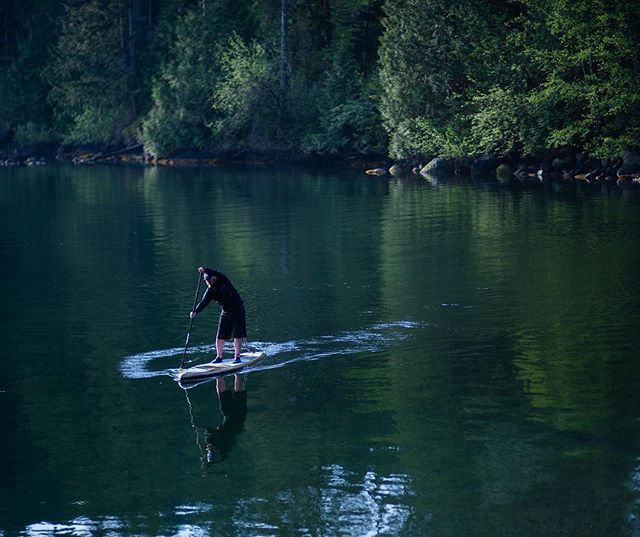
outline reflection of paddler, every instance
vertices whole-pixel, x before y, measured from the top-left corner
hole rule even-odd
[[[223,417],[222,423],[217,428],[205,428],[206,465],[219,462],[227,458],[229,452],[235,444],[235,436],[243,431],[247,412],[247,393],[245,387],[245,375],[234,374],[233,390],[228,384],[223,377],[216,379],[216,385],[220,407]]]

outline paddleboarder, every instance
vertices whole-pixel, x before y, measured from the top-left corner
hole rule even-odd
[[[207,306],[213,299],[220,305],[221,309],[216,339],[216,357],[211,363],[218,363],[222,362],[223,353],[225,342],[232,337],[234,341],[234,358],[233,363],[241,363],[240,354],[243,341],[246,336],[246,318],[244,304],[240,295],[228,277],[224,274],[216,270],[200,266],[197,270],[202,274],[204,280],[208,287],[201,300],[190,314],[191,320]]]

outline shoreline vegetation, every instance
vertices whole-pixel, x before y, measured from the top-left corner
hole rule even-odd
[[[283,0],[259,3],[250,0],[45,0],[29,5],[13,0],[0,5],[0,166],[37,165],[54,159],[82,164],[102,162],[160,166],[213,166],[229,163],[270,166],[280,164],[325,164],[353,167],[371,175],[437,175],[441,173],[530,178],[639,184],[640,174],[640,3],[593,0],[513,0],[507,3],[482,0]]]

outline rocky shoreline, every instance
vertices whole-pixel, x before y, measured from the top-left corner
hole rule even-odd
[[[366,174],[375,175],[390,174],[396,176],[411,174],[426,176],[435,176],[451,174],[488,178],[494,178],[499,181],[507,181],[511,179],[526,180],[544,180],[577,181],[640,185],[640,154],[629,151],[618,157],[600,159],[569,152],[552,156],[525,160],[501,158],[489,155],[474,159],[448,159],[437,157],[427,162],[413,161],[395,163],[389,167],[378,167],[366,170]]]
[[[363,157],[339,157],[319,155],[313,156],[273,151],[258,152],[238,151],[222,151],[187,149],[179,151],[165,157],[153,157],[144,153],[142,144],[127,146],[108,146],[104,147],[90,146],[58,146],[46,145],[23,148],[11,147],[0,148],[0,167],[27,166],[36,166],[55,161],[84,165],[103,163],[148,166],[189,167],[203,167],[230,164],[257,166],[272,166],[292,164],[311,164],[347,162],[364,169],[371,161]],[[375,163],[388,163],[387,159],[376,158]]]
[[[577,181],[640,185],[640,154],[629,150],[621,156],[601,159],[569,151],[528,159],[512,159],[486,155],[479,158],[450,158],[436,157],[429,160],[412,160],[396,162],[386,157],[354,155],[332,156],[312,156],[266,152],[261,154],[241,152],[231,153],[207,151],[185,150],[167,157],[155,158],[145,154],[142,145],[97,147],[93,146],[61,146],[49,144],[22,148],[12,147],[0,149],[0,166],[38,166],[52,161],[71,162],[75,164],[105,163],[150,166],[189,167],[230,164],[268,166],[292,164],[333,164],[358,169],[369,175],[380,175],[389,174],[395,176],[419,175],[424,177],[451,175],[490,178],[503,182],[513,179],[520,180],[538,180]]]

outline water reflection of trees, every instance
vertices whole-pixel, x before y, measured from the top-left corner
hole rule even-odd
[[[447,513],[447,507],[431,488],[454,494],[475,516],[469,532],[488,527],[496,535],[517,527],[523,536],[552,532],[569,535],[571,523],[586,536],[616,533],[625,525],[615,511],[633,456],[631,451],[613,465],[610,459],[630,447],[624,434],[633,413],[621,403],[626,400],[636,406],[628,378],[638,378],[632,354],[636,345],[623,343],[634,331],[637,318],[630,304],[640,287],[629,279],[640,261],[636,239],[627,239],[631,208],[608,198],[582,204],[529,193],[499,190],[487,193],[456,185],[425,191],[399,183],[390,189],[382,237],[382,305],[389,318],[414,315],[428,322],[423,344],[389,359],[389,396],[402,437],[402,452],[429,458],[420,465],[406,461],[416,492]],[[545,503],[546,498],[565,498],[561,503]],[[596,495],[602,500],[596,508],[591,504]],[[558,506],[572,504],[571,512]],[[525,526],[520,517],[532,517]]]
[[[394,181],[346,181],[337,188],[322,178],[263,177],[251,181],[190,170],[145,170],[98,177],[92,167],[55,180],[20,209],[27,213],[42,209],[44,225],[27,233],[33,247],[8,281],[26,281],[18,270],[49,260],[47,276],[55,285],[29,278],[29,287],[39,299],[39,310],[20,319],[34,336],[28,346],[15,338],[16,351],[10,358],[25,393],[34,395],[23,419],[35,447],[57,462],[75,497],[115,508],[114,518],[91,515],[85,521],[100,528],[124,522],[130,505],[170,514],[177,490],[186,498],[184,521],[197,523],[198,502],[189,495],[199,481],[174,482],[174,474],[156,470],[146,490],[148,468],[174,450],[163,447],[168,435],[157,424],[171,414],[172,399],[156,386],[141,392],[119,378],[117,366],[104,349],[118,349],[116,357],[138,350],[172,346],[186,326],[184,311],[192,294],[191,261],[214,254],[236,270],[258,330],[274,317],[273,300],[293,273],[299,287],[282,298],[297,311],[300,332],[316,336],[359,325],[351,301],[380,320],[426,319],[420,346],[405,345],[401,353],[375,354],[365,368],[341,370],[341,387],[349,374],[352,386],[344,396],[323,379],[330,366],[292,390],[303,402],[290,405],[281,385],[265,378],[262,397],[270,403],[269,429],[251,437],[259,452],[247,462],[246,487],[236,505],[213,512],[241,523],[295,529],[319,524],[331,535],[342,510],[349,513],[342,522],[356,529],[410,527],[421,517],[417,530],[470,513],[483,520],[451,522],[449,529],[488,527],[505,532],[521,525],[523,515],[548,519],[556,528],[569,518],[563,505],[571,505],[570,518],[584,524],[586,536],[615,526],[630,498],[615,496],[628,480],[636,483],[633,449],[622,438],[637,411],[636,370],[631,356],[638,342],[629,305],[639,292],[628,280],[640,263],[635,240],[628,231],[629,209],[617,198],[581,205],[520,193],[479,191],[463,187],[425,188]],[[399,450],[388,459],[348,450],[341,444],[359,439],[358,448],[367,448],[381,439]],[[131,452],[131,440],[140,429],[149,443],[142,458]],[[124,494],[113,470],[123,465],[133,484]],[[55,368],[35,370],[26,355],[44,362],[52,358]],[[228,460],[232,465],[246,437],[236,436]],[[83,300],[100,300],[100,314],[88,315]],[[73,381],[84,389],[69,393],[68,364],[75,364]],[[217,414],[215,391],[210,391],[206,413]],[[523,536],[546,528],[531,521]],[[101,487],[87,486],[87,467]],[[159,397],[159,406],[148,413],[146,403]],[[148,275],[173,285],[151,285]],[[286,332],[278,318],[268,326]],[[304,404],[305,396],[325,412]],[[213,335],[200,326],[202,339]],[[316,392],[330,394],[318,403]],[[288,437],[293,429],[302,439]]]

